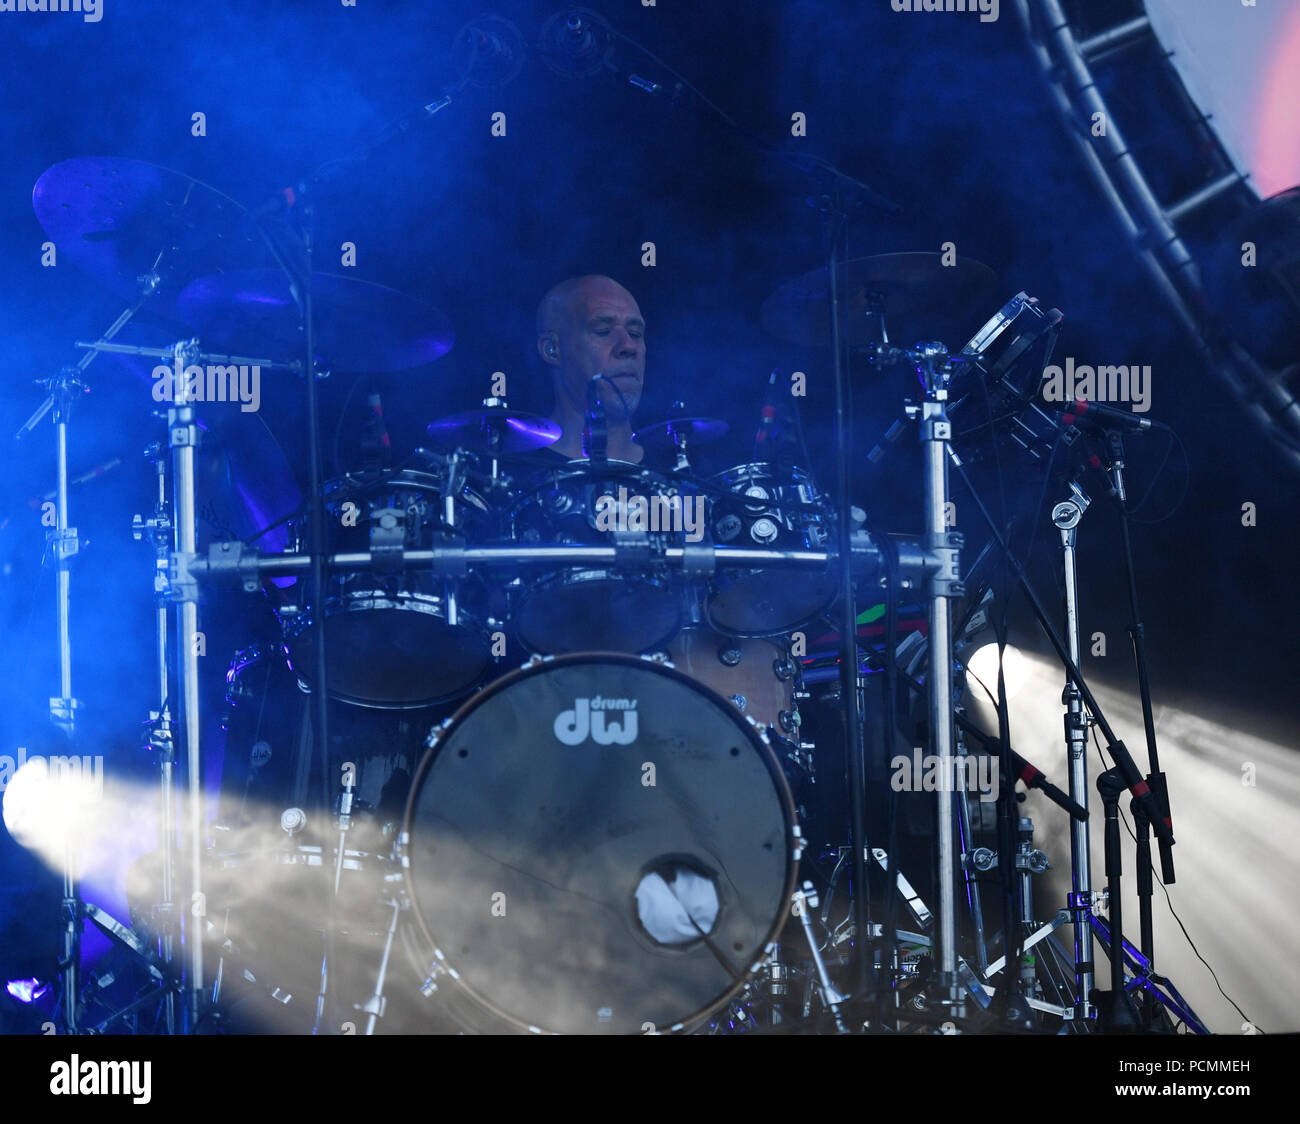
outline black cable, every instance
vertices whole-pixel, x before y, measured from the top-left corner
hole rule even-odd
[[[1259,1034],[1268,1033],[1258,1029],[1257,1025],[1224,990],[1215,971],[1200,953],[1194,941],[1173,906],[1170,894],[1153,863],[1149,865],[1154,876],[1153,881],[1162,888],[1170,913],[1178,925],[1194,955],[1209,971],[1219,992],[1245,1021],[1256,1027]],[[1103,749],[1097,737],[1096,729],[1092,727],[1091,734],[1093,744],[1103,771],[1106,767]],[[1120,819],[1135,845],[1137,841],[1136,835],[1129,822],[1128,817],[1122,805],[1118,808]],[[1112,933],[1112,940],[1117,939],[1116,934]],[[1123,934],[1119,933],[1118,938],[1123,940]]]
[[[1153,525],[1168,520],[1180,509],[1190,490],[1191,474],[1191,463],[1185,446],[1175,430],[1169,429],[1171,440],[1163,459],[1153,475],[1146,491],[1138,502],[1129,509],[1129,522],[1145,525]],[[1183,488],[1178,498],[1166,513],[1154,518],[1135,518],[1134,513],[1148,501],[1176,443],[1181,452],[1184,465]]]

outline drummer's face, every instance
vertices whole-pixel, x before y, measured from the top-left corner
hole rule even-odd
[[[574,298],[568,330],[560,336],[559,344],[564,390],[577,409],[585,408],[588,384],[594,375],[603,374],[611,381],[600,380],[601,398],[611,419],[625,420],[635,412],[642,393],[645,365],[645,325],[635,299],[625,289],[608,279],[600,278],[585,283]]]

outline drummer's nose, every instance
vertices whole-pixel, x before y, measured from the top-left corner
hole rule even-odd
[[[629,357],[635,356],[638,352],[639,342],[635,337],[623,330],[619,335],[616,347],[616,354],[620,356]]]

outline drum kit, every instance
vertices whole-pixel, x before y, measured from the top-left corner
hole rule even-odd
[[[58,436],[57,554],[62,689],[52,716],[74,733],[68,578],[78,539],[68,523],[69,414],[90,362],[104,353],[155,360],[169,372],[153,513],[136,517],[135,536],[153,545],[157,682],[148,725],[162,790],[157,874],[137,894],[135,949],[160,971],[157,1029],[176,1031],[662,1033],[783,1030],[931,1030],[987,1012],[999,985],[979,925],[977,949],[957,917],[957,889],[980,900],[971,865],[980,812],[960,791],[938,814],[937,915],[908,883],[885,837],[865,839],[862,816],[810,837],[806,795],[870,773],[830,761],[809,737],[811,686],[844,662],[843,574],[890,617],[884,659],[864,629],[849,639],[850,730],[878,668],[890,666],[886,713],[905,705],[907,681],[929,701],[935,747],[947,761],[976,751],[976,738],[950,719],[961,694],[952,639],[968,641],[984,590],[955,630],[948,601],[970,593],[956,567],[961,540],[944,520],[947,457],[1005,439],[1043,460],[1061,432],[1031,392],[1062,317],[1022,293],[997,312],[960,353],[892,347],[883,326],[977,313],[993,278],[978,262],[941,265],[934,254],[885,255],[845,263],[839,288],[852,346],[917,371],[926,393],[896,428],[919,421],[928,465],[928,534],[918,539],[868,532],[860,512],[832,503],[807,464],[768,451],[717,473],[696,470],[697,454],[728,430],[718,419],[679,416],[637,431],[645,462],[545,457],[560,427],[495,397],[427,425],[428,444],[397,464],[376,401],[359,464],[325,480],[315,384],[326,372],[396,372],[438,360],[455,340],[448,319],[424,303],[385,287],[312,272],[274,214],[253,215],[221,192],[175,172],[126,159],[80,159],[51,167],[35,186],[36,214],[60,250],[130,306],[49,388]],[[196,639],[206,592],[225,583],[270,604],[276,635],[242,647],[228,666],[221,740],[205,726]],[[1086,1030],[1092,911],[1084,824],[1071,911],[1079,947],[1012,977],[1036,1018]],[[304,393],[310,469],[301,489],[256,409],[246,368]],[[787,342],[817,344],[835,305],[820,271],[782,285],[762,309],[763,325]],[[79,956],[83,906],[73,867],[66,869],[62,1016],[69,1032],[89,1027]],[[140,310],[187,328],[181,341],[152,348],[113,340]],[[931,600],[929,627],[898,646],[897,606],[907,596]],[[220,807],[210,816],[202,778],[224,739]],[[1004,963],[1050,935],[1050,929],[1003,942]],[[178,817],[173,771],[182,764],[189,804]],[[1087,808],[1078,761],[1067,803]],[[139,1017],[141,999],[95,1024]],[[837,648],[828,656],[807,642],[825,634]],[[1028,845],[1006,861],[1038,860]]]

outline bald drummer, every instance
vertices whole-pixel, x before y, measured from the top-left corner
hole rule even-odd
[[[560,461],[584,458],[583,439],[589,388],[594,376],[603,375],[597,384],[606,415],[608,458],[641,464],[646,450],[633,441],[632,419],[642,396],[645,370],[645,323],[635,299],[624,287],[605,275],[587,275],[562,281],[547,292],[537,311],[537,350],[550,371],[555,402],[550,418],[562,428],[561,438],[542,452]]]

